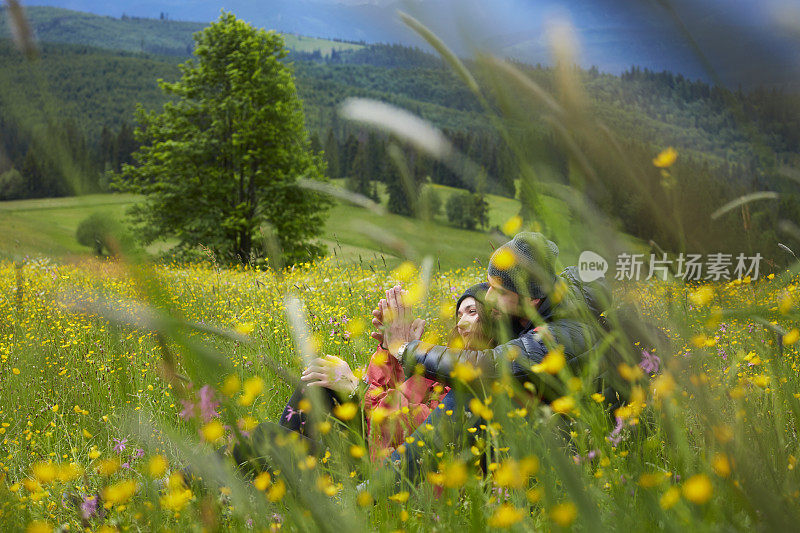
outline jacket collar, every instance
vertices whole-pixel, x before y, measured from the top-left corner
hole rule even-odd
[[[539,306],[538,312],[544,322],[549,322],[553,320],[555,311],[558,306],[553,304],[549,296],[545,296]],[[514,335],[518,337],[522,334],[534,329],[535,325],[532,320],[522,317],[516,317],[511,321]]]

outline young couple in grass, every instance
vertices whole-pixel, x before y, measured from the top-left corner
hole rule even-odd
[[[558,246],[539,233],[523,232],[495,250],[489,261],[486,282],[467,288],[457,302],[455,312],[457,323],[450,335],[448,345],[437,346],[421,342],[424,324],[403,301],[403,290],[398,286],[390,288],[373,313],[374,337],[379,343],[362,381],[357,380],[346,362],[332,357],[315,359],[302,373],[302,384],[288,402],[279,422],[282,427],[308,437],[313,444],[319,440],[303,408],[306,395],[313,389],[318,390],[327,408],[346,403],[356,404],[363,408],[370,456],[376,461],[405,462],[409,476],[416,476],[423,447],[403,445],[422,440],[440,446],[466,433],[467,425],[480,425],[480,418],[468,409],[469,393],[458,384],[473,379],[491,381],[497,378],[505,364],[515,378],[533,385],[526,387],[548,402],[548,387],[533,370],[555,346],[563,352],[566,363],[578,363],[598,340],[600,315],[610,305],[610,293],[603,280],[582,284],[573,266],[556,275]]]

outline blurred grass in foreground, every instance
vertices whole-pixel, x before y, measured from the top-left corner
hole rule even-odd
[[[210,444],[197,443],[209,425],[179,418],[183,400],[194,397],[183,379],[171,378],[157,333],[121,329],[102,318],[72,314],[62,307],[80,297],[101,300],[114,309],[136,311],[130,303],[145,286],[118,264],[89,262],[82,267],[30,262],[21,269],[21,286],[12,263],[0,267],[0,351],[3,386],[0,390],[4,483],[0,495],[1,522],[6,530],[23,528],[33,519],[80,525],[80,510],[62,503],[65,494],[98,495],[131,479],[134,493],[109,505],[103,521],[96,516],[86,522],[96,528],[102,523],[123,527],[143,522],[182,529],[199,527],[210,513],[224,527],[244,528],[249,518],[265,527],[282,519],[288,528],[323,527],[319,517],[303,515],[306,503],[291,491],[279,498],[281,480],[314,500],[329,498],[342,522],[375,529],[481,527],[523,521],[539,527],[561,522],[624,529],[749,527],[782,524],[797,512],[797,440],[793,432],[799,407],[796,339],[797,279],[775,277],[751,283],[707,285],[701,290],[648,282],[618,291],[619,298],[638,302],[678,343],[673,354],[657,354],[666,370],[652,381],[634,365],[629,376],[641,389],[642,404],[629,406],[624,423],[618,429],[596,401],[587,379],[571,382],[559,415],[545,407],[508,401],[513,382],[501,382],[487,389],[492,415],[487,447],[441,457],[444,477],[431,476],[412,495],[375,493],[376,505],[359,506],[367,497],[356,493],[355,485],[366,478],[379,479],[365,459],[354,460],[349,449],[338,450],[334,439],[325,462],[305,460],[310,486],[277,475],[268,486],[266,497],[232,474],[216,474],[206,466],[207,493],[195,487],[172,503],[159,483],[170,471],[151,470],[154,456],[164,456],[173,471],[193,457],[207,465]],[[223,399],[222,422],[247,428],[257,421],[276,419],[292,387],[278,368],[294,374],[302,368],[285,315],[283,295],[293,291],[306,303],[311,334],[320,353],[337,354],[355,367],[364,365],[373,350],[365,318],[384,287],[396,281],[414,284],[416,269],[385,270],[380,264],[343,270],[328,260],[278,277],[271,272],[216,270],[208,266],[162,268],[148,273],[165,285],[161,300],[172,309],[168,316],[200,325],[167,342],[177,372],[196,383],[203,375]],[[421,314],[431,321],[430,340],[442,339],[459,289],[483,278],[480,267],[435,274]],[[227,370],[200,369],[198,356],[185,348],[198,342],[222,355]],[[208,332],[221,327],[247,334],[248,342],[228,340]],[[480,454],[491,453],[490,472],[484,477],[471,473]],[[232,489],[244,491],[248,506],[229,496]],[[431,497],[436,483],[445,487],[441,498]],[[541,411],[534,417],[519,418],[523,409]],[[753,310],[777,323],[760,324]],[[778,337],[771,327],[786,329],[788,338]],[[566,431],[571,435],[569,448],[561,440]],[[220,428],[224,439],[231,438],[231,429]]]

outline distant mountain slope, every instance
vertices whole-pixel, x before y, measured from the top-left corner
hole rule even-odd
[[[189,56],[192,51],[194,33],[203,29],[208,23],[127,17],[116,18],[52,7],[34,6],[25,9],[38,40],[45,42],[90,45],[107,49],[165,55]],[[288,34],[284,35],[287,47],[293,50],[305,52],[320,51],[322,55],[329,55],[332,50],[351,50],[361,48],[359,44]],[[0,9],[0,37],[9,37],[5,9]]]
[[[766,94],[743,95],[727,94],[681,77],[637,71],[637,75],[618,76],[584,73],[585,86],[595,114],[626,139],[658,145],[671,144],[683,151],[722,161],[743,163],[753,158],[752,136],[726,102],[733,102],[747,111],[747,118],[766,136],[765,140],[777,153],[797,153],[800,149],[797,124],[800,110],[794,100]],[[116,131],[124,122],[131,123],[136,102],[150,109],[158,108],[166,99],[156,85],[156,78],[174,80],[178,75],[177,63],[183,58],[103,50],[82,45],[43,45],[43,58],[29,69],[7,42],[0,42],[0,107],[11,104],[12,114],[36,122],[47,106],[59,108],[58,117],[74,121],[90,141],[98,139],[104,124]],[[348,96],[375,98],[403,107],[450,131],[480,131],[490,127],[474,95],[446,68],[436,67],[432,57],[402,47],[370,46],[356,52],[338,53],[335,58],[316,62],[295,61],[298,92],[304,101],[308,126],[322,137],[333,124],[336,107]],[[531,68],[527,73],[543,87],[552,89],[552,70]],[[346,64],[350,58],[360,61],[377,58],[377,64]],[[15,73],[7,77],[1,72]]]
[[[609,0],[390,0],[383,1],[295,0],[144,0],[134,3],[110,0],[31,0],[36,4],[56,6],[118,17],[122,15],[157,18],[164,12],[170,19],[209,22],[217,18],[222,7],[257,26],[289,33],[372,43],[397,43],[420,46],[424,42],[398,20],[397,10],[405,11],[419,18],[460,55],[469,55],[477,48],[503,56],[510,56],[531,64],[550,64],[552,59],[548,29],[554,16],[570,21],[578,41],[576,62],[584,68],[594,65],[604,72],[619,73],[634,65],[658,71],[665,70],[708,81],[718,81],[730,87],[763,85],[800,86],[798,40],[780,28],[781,21],[770,9],[784,0],[671,0],[667,1]]]

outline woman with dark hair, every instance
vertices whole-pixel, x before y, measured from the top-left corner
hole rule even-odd
[[[296,432],[309,439],[312,448],[316,448],[320,440],[311,424],[307,424],[307,411],[311,403],[306,399],[310,388],[319,388],[322,407],[332,413],[337,405],[352,403],[363,409],[368,447],[371,458],[377,461],[388,457],[438,406],[450,388],[418,374],[406,379],[399,361],[380,344],[371,358],[363,380],[359,381],[347,363],[338,357],[328,356],[314,359],[301,375],[302,385],[296,389],[283,411],[279,423],[282,428]],[[489,284],[481,283],[467,289],[457,301],[455,312],[456,323],[448,337],[448,345],[455,349],[469,348],[478,349],[490,347],[494,344],[489,316],[483,303]],[[399,288],[392,288],[387,293],[387,299],[382,299],[379,305],[381,313],[388,309],[387,302],[389,298],[403,298]],[[233,457],[241,465],[249,460],[242,446],[234,446]],[[274,424],[264,423],[255,430],[253,437],[257,441],[267,435],[270,425],[275,430]],[[418,340],[422,335],[425,321],[415,320],[412,324],[412,335]]]
[[[492,346],[495,344],[491,318],[485,304],[485,296],[490,286],[486,281],[468,288],[461,296],[456,304],[456,324],[451,331],[448,340],[448,346],[456,348],[460,344],[462,348],[479,349]]]

